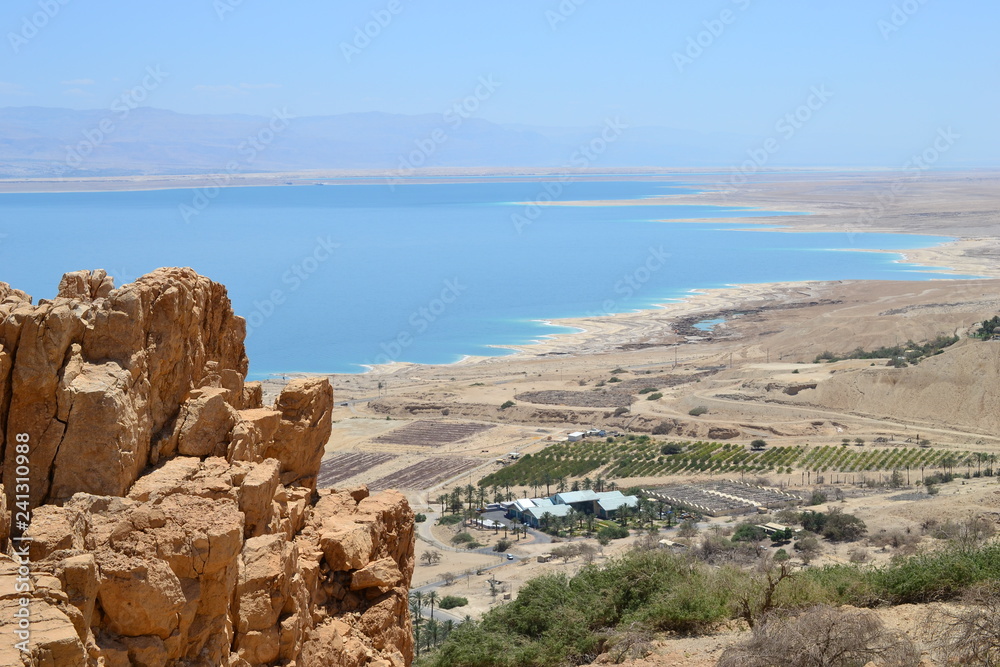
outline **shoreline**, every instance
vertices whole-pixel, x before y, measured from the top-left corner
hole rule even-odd
[[[490,365],[504,361],[513,362],[550,355],[590,355],[619,350],[626,346],[660,346],[667,347],[695,342],[692,337],[677,334],[671,326],[678,320],[704,315],[706,319],[720,311],[737,310],[754,302],[784,301],[793,293],[821,298],[824,291],[832,285],[902,282],[889,280],[843,279],[839,280],[731,284],[723,287],[689,289],[686,296],[645,309],[601,315],[535,320],[551,326],[578,329],[572,332],[555,332],[525,344],[488,344],[493,349],[510,350],[509,354],[495,356],[465,355],[459,360],[449,363],[394,362],[389,364],[367,366],[362,373],[336,373],[323,375],[359,375],[378,374],[395,375],[412,369],[459,367],[477,364]],[[842,249],[843,252],[864,252],[899,255],[893,262],[912,266],[915,273],[953,273],[955,278],[940,277],[904,282],[935,283],[956,280],[990,280],[1000,278],[1000,268],[989,267],[963,260],[963,256],[945,246],[961,243],[962,239],[953,239],[936,246],[906,250],[878,249]],[[992,275],[984,272],[971,278],[966,276],[988,268],[992,269]],[[945,260],[955,262],[949,265],[930,263]],[[711,338],[714,332],[708,330],[702,338]],[[652,343],[653,338],[672,341]],[[815,230],[789,230],[796,232]]]
[[[724,169],[664,169],[644,168],[577,171],[562,169],[483,169],[432,169],[405,176],[406,183],[447,182],[465,178],[517,178],[576,177],[597,180],[642,180],[691,186],[692,179],[701,179],[697,192],[621,200],[530,202],[550,206],[656,206],[695,205],[740,208],[777,213],[752,217],[683,219],[670,221],[739,225],[732,230],[795,232],[881,233],[946,237],[942,243],[922,248],[836,249],[848,252],[874,252],[895,254],[894,263],[908,265],[914,272],[955,274],[955,278],[936,277],[919,281],[930,285],[947,280],[1000,278],[1000,238],[994,221],[1000,216],[1000,170],[971,170],[910,175],[891,170],[806,169],[765,171],[734,189],[718,178],[732,171]],[[622,313],[540,320],[543,324],[577,330],[542,334],[530,343],[489,345],[493,349],[510,351],[499,356],[466,355],[448,364],[422,364],[402,362],[365,367],[358,373],[317,373],[323,375],[398,375],[411,368],[485,366],[550,355],[594,354],[631,345],[666,345],[689,342],[687,337],[677,335],[669,325],[682,318],[736,309],[753,302],[783,302],[796,295],[820,296],[828,285],[851,283],[887,283],[893,280],[856,280],[734,284],[723,287],[688,290],[683,297],[641,310]],[[0,193],[61,192],[184,189],[206,186],[237,187],[312,185],[319,181],[386,183],[399,176],[391,170],[331,170],[259,174],[108,177],[69,179],[0,179]],[[268,373],[269,382],[316,373]]]

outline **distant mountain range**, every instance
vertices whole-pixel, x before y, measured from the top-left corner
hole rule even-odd
[[[0,108],[0,178],[96,176],[238,172],[242,173],[332,169],[379,169],[406,174],[419,167],[587,167],[596,169],[618,167],[735,167],[748,160],[749,152],[760,148],[766,137],[721,133],[703,133],[655,127],[631,127],[610,118],[603,126],[588,128],[561,128],[498,124],[474,117],[464,118],[455,114],[398,115],[377,112],[286,118],[280,112],[271,117],[244,115],[192,115],[145,107],[87,111],[36,107]],[[821,156],[802,141],[768,158],[768,166],[860,165],[847,147]]]

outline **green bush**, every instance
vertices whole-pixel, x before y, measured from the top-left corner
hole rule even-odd
[[[466,532],[460,532],[451,538],[452,544],[457,545],[469,543],[474,541],[473,537],[470,533]]]
[[[480,622],[468,622],[455,629],[439,650],[426,656],[422,665],[429,667],[557,667],[572,664],[589,664],[610,646],[608,642],[617,629],[631,628],[687,634],[711,631],[715,625],[740,616],[744,601],[763,594],[764,577],[760,572],[727,566],[718,568],[662,550],[633,550],[602,565],[586,567],[571,579],[563,574],[547,574],[525,583],[516,599],[486,613]],[[917,603],[953,599],[974,584],[1000,578],[1000,545],[993,544],[976,549],[949,548],[942,551],[894,560],[879,568],[846,564],[804,569],[775,586],[770,608],[780,611],[804,610],[818,605],[872,607],[882,604]],[[467,601],[449,595],[440,601],[438,607],[448,610]]]
[[[689,416],[700,416],[709,412],[708,408],[704,406],[697,406],[689,411]]]
[[[516,405],[513,400],[508,400],[501,404],[501,405],[499,409],[504,410],[508,408],[512,407]]]
[[[447,610],[462,606],[466,606],[468,602],[467,598],[449,595],[442,598],[438,601],[438,607]]]
[[[657,388],[653,387],[646,387],[638,391],[638,394],[643,395],[641,394],[646,394],[651,393],[657,391]]]
[[[647,400],[651,401],[660,399],[664,395],[660,392],[654,392],[656,393],[652,393],[647,396]]]
[[[416,523],[421,523],[426,521],[427,520],[427,516],[425,514],[421,513],[416,513],[414,517],[415,524]]]
[[[458,514],[447,515],[441,516],[438,520],[438,525],[454,525],[460,523],[462,520],[462,516]]]
[[[629,530],[617,524],[611,524],[602,527],[597,532],[598,539],[604,537],[609,540],[627,538],[630,534]]]
[[[736,542],[758,542],[767,539],[767,534],[763,527],[757,525],[746,523],[742,523],[737,527],[731,539]]]
[[[828,496],[823,492],[819,490],[814,490],[811,495],[808,504],[814,506],[823,504],[828,502]]]

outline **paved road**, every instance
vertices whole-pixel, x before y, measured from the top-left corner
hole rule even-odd
[[[427,520],[417,524],[417,537],[432,547],[441,550],[453,552],[469,553],[469,550],[456,548],[438,541],[432,534],[431,528],[437,521],[440,516],[437,512],[426,513]],[[446,610],[434,609],[434,617],[441,621],[452,620],[457,624],[464,621],[464,615],[459,616]],[[512,554],[514,559],[506,560],[492,565],[476,568],[480,572],[484,572],[515,564],[525,557]],[[440,580],[410,589],[411,593],[418,591],[425,593],[445,587],[446,581]],[[485,512],[483,516],[508,525],[508,521],[503,517],[503,511]],[[538,543],[551,543],[551,537],[528,528],[529,534],[533,535]],[[490,547],[475,550],[475,553],[492,556],[501,556]],[[426,618],[430,618],[429,608],[425,605],[421,615]]]

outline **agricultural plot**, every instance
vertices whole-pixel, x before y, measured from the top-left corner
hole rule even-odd
[[[674,485],[659,489],[648,491],[650,497],[658,500],[662,500],[675,506],[685,506],[711,516],[717,516],[750,513],[756,511],[756,505],[749,500],[737,497],[730,497],[703,487],[687,485]]]
[[[540,404],[581,407],[610,408],[627,407],[635,400],[630,393],[616,390],[582,391],[545,390],[516,394],[515,400]]]
[[[645,435],[611,441],[589,441],[555,444],[536,454],[525,456],[515,464],[494,472],[481,482],[488,485],[526,485],[568,477],[578,477],[599,473],[606,479],[668,476],[672,474],[727,474],[776,472],[791,473],[792,469],[816,472],[859,472],[930,468],[953,469],[958,466],[967,466],[973,471],[984,465],[991,471],[994,460],[985,455],[924,447],[899,447],[811,446],[805,445],[769,447],[761,451],[754,451],[744,445],[728,443],[659,441]]]
[[[343,481],[377,466],[395,459],[397,455],[381,453],[345,452],[334,455],[322,461],[317,480],[317,486],[321,488],[331,487]]]
[[[800,501],[800,497],[773,489],[758,486],[734,480],[721,480],[706,483],[700,486],[706,490],[724,494],[742,499],[752,503],[756,506],[770,508],[783,506]]]
[[[368,485],[372,492],[388,489],[424,489],[429,488],[442,481],[472,469],[483,463],[481,459],[449,457],[428,457],[413,465],[385,476]]]
[[[417,421],[375,438],[372,442],[388,444],[396,444],[426,447],[436,447],[458,441],[494,427],[492,425],[480,424],[468,422],[464,423],[456,423],[429,421]]]

